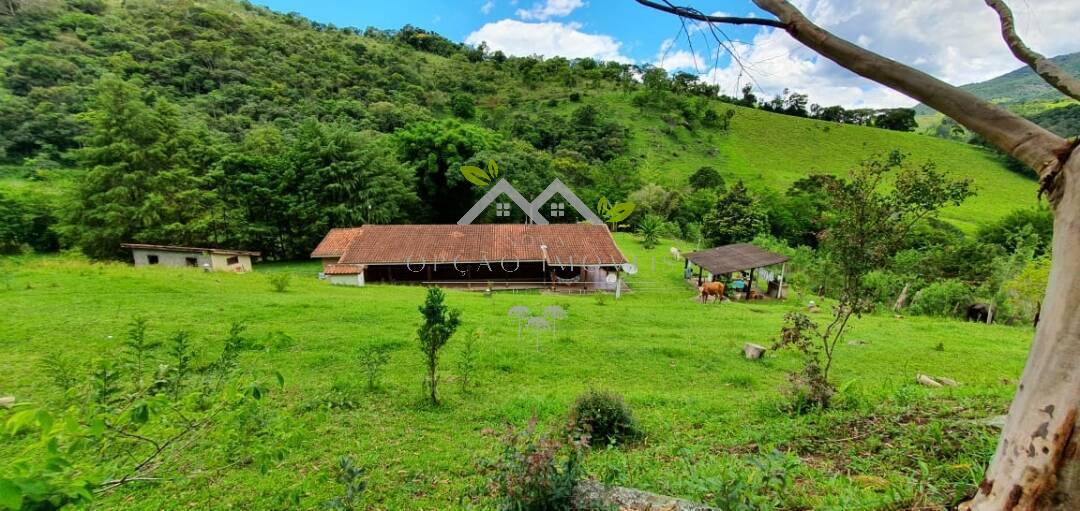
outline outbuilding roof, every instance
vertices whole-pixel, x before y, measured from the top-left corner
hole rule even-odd
[[[577,266],[613,266],[627,263],[626,259],[616,245],[606,226],[587,224],[489,224],[455,225],[368,225],[354,232],[350,243],[338,262],[345,264],[474,263],[503,261],[536,262],[542,261],[552,265]]]
[[[355,275],[363,272],[364,269],[364,265],[346,264],[329,264],[324,268],[323,273],[326,275]]]
[[[228,255],[244,255],[256,257],[262,254],[257,251],[249,251],[225,249],[178,246],[159,245],[151,244],[123,243],[120,247],[131,249],[153,250],[158,251],[173,252],[196,253],[206,253]]]
[[[748,243],[741,243],[716,247],[711,249],[684,254],[687,260],[707,270],[714,275],[720,275],[733,272],[764,267],[785,262],[790,258],[786,256],[771,252]]]
[[[345,250],[355,235],[361,231],[362,227],[353,227],[351,228],[335,228],[331,229],[311,254],[311,258],[337,258],[344,254]]]

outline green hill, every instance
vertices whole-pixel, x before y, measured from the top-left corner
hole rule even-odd
[[[1014,70],[986,81],[963,85],[962,88],[981,98],[1013,108],[1022,108],[1026,104],[1035,104],[1052,105],[1067,99],[1065,96],[1041,79],[1028,66],[1021,66]],[[1080,52],[1055,56],[1051,60],[1068,72],[1080,77]],[[929,107],[920,103],[916,108],[917,114],[928,114],[934,111]],[[1020,111],[1026,114],[1035,112]]]
[[[743,179],[754,189],[780,191],[810,171],[842,173],[870,155],[897,149],[909,153],[916,164],[931,160],[948,172],[973,178],[979,196],[943,215],[966,231],[1035,201],[1035,183],[1007,170],[992,153],[963,144],[919,135],[784,116],[720,102],[711,86],[650,75],[640,82],[632,66],[583,60],[516,58],[464,46],[412,26],[395,31],[343,29],[231,0],[112,2],[83,0],[23,4],[18,14],[0,16],[0,192],[25,199],[70,243],[99,256],[113,255],[120,240],[245,246],[283,257],[302,256],[329,226],[373,221],[451,221],[480,194],[456,175],[459,165],[494,159],[526,194],[555,177],[563,178],[591,202],[604,195],[619,201],[650,181],[689,194],[686,178],[700,166],[713,166],[729,179]],[[89,166],[104,170],[89,185],[82,175]],[[728,128],[715,120],[729,110],[735,112]]]

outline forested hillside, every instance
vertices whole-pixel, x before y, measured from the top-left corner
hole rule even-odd
[[[960,87],[981,98],[1010,107],[1040,103],[1057,103],[1067,98],[1039,77],[1029,68],[1018,63],[1017,69],[986,81],[968,84]],[[1074,75],[1080,75],[1080,52],[1052,57],[1052,61],[1066,71]],[[916,107],[917,112],[921,114],[932,113],[931,108],[921,104]]]
[[[899,149],[919,164],[931,161],[947,172],[972,177],[978,196],[943,216],[967,232],[1035,202],[1035,183],[1005,169],[996,156],[981,148],[920,135],[779,115],[719,101],[716,89],[684,74],[670,77],[662,69],[588,60],[518,58],[461,45],[412,26],[393,31],[342,29],[234,0],[9,2],[16,9],[0,13],[0,215],[9,220],[0,235],[1,249],[78,247],[93,257],[118,257],[121,241],[256,248],[275,258],[304,257],[329,227],[374,222],[454,222],[482,192],[460,176],[459,166],[493,160],[524,195],[535,194],[555,176],[569,183],[591,205],[601,197],[639,203],[632,225],[650,213],[661,218],[672,235],[701,239],[704,223],[737,180],[742,180],[767,219],[761,228],[794,242],[778,219],[802,218],[783,197],[786,188],[811,172],[839,174],[872,155]]]

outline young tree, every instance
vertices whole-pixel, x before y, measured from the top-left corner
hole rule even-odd
[[[916,224],[932,216],[943,206],[959,204],[972,194],[968,180],[951,180],[929,163],[917,168],[905,164],[905,156],[895,151],[885,158],[871,159],[849,173],[848,179],[828,181],[828,203],[827,228],[823,234],[821,248],[823,255],[831,261],[839,275],[838,303],[834,308],[830,323],[823,330],[799,312],[789,316],[778,347],[791,346],[803,352],[809,360],[800,381],[814,390],[816,404],[825,406],[831,393],[818,390],[831,388],[829,374],[834,362],[835,349],[841,340],[849,320],[874,309],[874,294],[864,283],[865,276],[873,271],[886,268],[891,264],[893,255],[903,246],[906,236]],[[882,191],[888,178],[894,178],[894,184],[888,192]]]
[[[445,293],[437,288],[429,288],[424,305],[418,308],[423,317],[423,322],[417,331],[420,347],[426,358],[426,385],[430,393],[430,400],[433,405],[438,405],[437,390],[437,371],[439,352],[454,333],[460,324],[460,310],[451,309],[444,304]]]
[[[750,24],[779,28],[812,50],[855,73],[903,93],[938,110],[1036,171],[1041,183],[1040,192],[1048,197],[1055,215],[1051,276],[1034,342],[992,463],[976,496],[962,507],[970,509],[986,509],[1050,507],[1066,509],[1080,499],[1080,457],[1066,454],[1080,451],[1080,386],[1075,384],[1080,372],[1074,361],[1080,358],[1080,322],[1075,321],[1075,312],[1080,306],[1080,206],[1080,144],[1065,139],[1020,116],[918,70],[865,49],[819,27],[786,0],[753,0],[756,5],[777,18],[746,18],[704,15],[701,11],[648,0],[636,0],[643,5],[700,22]],[[1065,95],[1080,101],[1080,81],[1025,45],[1015,32],[1013,15],[1003,0],[985,0],[999,15],[1004,40],[1015,56]]]

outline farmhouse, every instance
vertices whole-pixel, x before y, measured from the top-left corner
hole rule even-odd
[[[209,270],[243,272],[251,271],[252,265],[252,258],[260,256],[260,252],[206,248],[127,243],[120,246],[132,250],[135,267],[157,265],[175,267],[195,267]]]
[[[361,228],[331,230],[311,255],[324,261],[324,273],[332,283],[360,286],[370,282],[429,284],[451,287],[510,289],[546,288],[569,291],[617,290],[621,285],[619,278],[627,263],[606,226],[586,224],[484,224],[480,225],[368,225]]]

